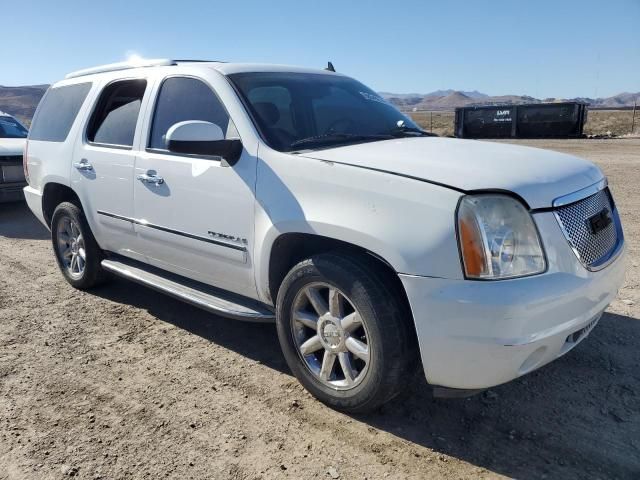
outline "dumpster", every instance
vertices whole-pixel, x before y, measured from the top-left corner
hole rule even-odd
[[[456,108],[455,115],[455,135],[460,138],[523,138],[578,137],[583,135],[583,130],[587,115],[587,104],[578,102],[566,102],[562,103],[550,103],[464,107]]]

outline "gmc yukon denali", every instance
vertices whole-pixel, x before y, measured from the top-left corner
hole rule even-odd
[[[419,365],[438,396],[466,395],[515,379],[567,353],[592,331],[623,281],[625,247],[619,215],[602,171],[590,162],[564,154],[513,145],[435,137],[427,133],[364,84],[332,71],[269,65],[169,60],[141,60],[76,71],[49,88],[35,114],[24,161],[29,184],[24,190],[30,208],[51,231],[53,250],[63,276],[75,288],[88,289],[116,274],[228,318],[255,321],[275,321],[280,345],[291,371],[313,395],[335,409],[366,413],[392,398],[414,380]]]

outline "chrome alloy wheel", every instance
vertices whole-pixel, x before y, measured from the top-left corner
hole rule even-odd
[[[325,283],[314,283],[304,287],[297,295],[293,303],[291,322],[292,331],[298,353],[310,371],[325,385],[337,390],[348,390],[359,384],[366,375],[370,359],[369,338],[363,319],[350,300],[337,288]]]
[[[57,245],[59,257],[64,267],[70,276],[75,279],[82,277],[86,263],[86,253],[84,239],[80,230],[74,221],[67,217],[61,220],[57,227]]]

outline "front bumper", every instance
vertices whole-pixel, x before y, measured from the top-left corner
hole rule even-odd
[[[424,368],[428,382],[433,385],[457,389],[482,389],[507,382],[536,369],[568,352],[591,332],[605,309],[614,298],[624,279],[625,248],[607,268],[597,272],[590,272],[580,266],[572,271],[552,271],[537,276],[501,281],[472,281],[400,275],[412,309]]]
[[[11,202],[17,202],[24,201],[23,189],[27,184],[23,182],[18,183],[0,183],[0,203]]]

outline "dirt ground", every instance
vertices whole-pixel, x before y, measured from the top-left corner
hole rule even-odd
[[[310,397],[286,369],[273,325],[248,324],[221,319],[122,279],[88,293],[78,292],[65,283],[57,270],[46,231],[22,204],[0,206],[0,479],[59,479],[73,476],[83,479],[312,479],[358,479],[491,478],[503,476],[530,479],[553,478],[640,478],[640,140],[541,140],[522,143],[574,153],[596,161],[608,175],[623,218],[629,254],[628,277],[625,286],[589,338],[564,357],[534,373],[469,399],[433,400],[423,378],[407,379],[412,384],[408,392],[371,416],[349,416],[330,410]]]

